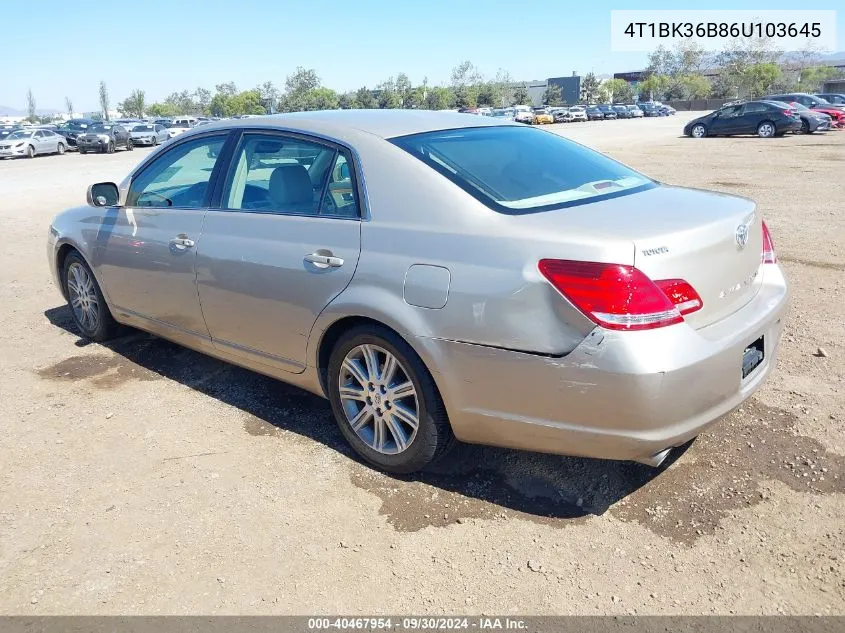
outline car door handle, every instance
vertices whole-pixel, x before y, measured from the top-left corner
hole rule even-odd
[[[313,264],[318,268],[337,268],[342,266],[344,262],[342,258],[316,253],[312,253],[305,256],[304,260]]]
[[[180,236],[170,240],[170,244],[180,249],[191,248],[195,246],[195,242],[188,238]]]

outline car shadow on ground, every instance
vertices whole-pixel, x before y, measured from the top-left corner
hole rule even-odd
[[[635,463],[559,456],[464,444],[458,444],[442,461],[423,472],[401,476],[380,474],[365,468],[373,488],[394,490],[403,483],[419,482],[461,497],[478,500],[534,516],[569,519],[603,513],[611,506],[656,478],[683,453],[688,446],[674,450],[659,469]],[[101,345],[79,338],[77,346],[102,346],[117,354],[114,366],[97,359],[94,372],[84,369],[86,356],[67,360],[58,364],[65,379],[96,379],[96,372],[109,372],[99,382],[105,388],[115,388],[123,380],[154,380],[160,377],[173,380],[240,410],[246,414],[245,430],[255,435],[273,435],[275,429],[308,437],[360,463],[359,459],[337,429],[327,400],[282,382],[187,349],[158,337],[127,328],[122,336]],[[47,310],[44,314],[50,323],[76,336],[80,336],[67,305]],[[72,372],[81,367],[77,376]]]

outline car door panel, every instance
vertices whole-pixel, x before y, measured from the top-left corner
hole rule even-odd
[[[197,255],[197,284],[202,310],[214,345],[236,354],[259,358],[262,362],[288,371],[299,372],[305,369],[305,354],[309,332],[318,315],[351,282],[360,251],[360,223],[353,220],[211,210],[207,215]],[[344,262],[338,267],[324,268],[307,261],[305,256],[327,251]]]
[[[109,210],[98,233],[93,264],[99,272],[114,308],[140,318],[147,319],[186,335],[208,339],[208,333],[200,307],[196,289],[196,246],[201,237],[203,223],[226,133],[219,133],[182,142],[160,155],[133,178],[127,193],[125,206]]]

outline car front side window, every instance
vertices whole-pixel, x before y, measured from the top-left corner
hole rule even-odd
[[[211,177],[226,138],[224,134],[207,137],[200,137],[178,145],[157,158],[140,173],[131,183],[127,197],[127,206],[144,207],[170,207],[188,209],[200,208],[204,206]]]

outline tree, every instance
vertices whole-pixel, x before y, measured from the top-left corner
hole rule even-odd
[[[298,66],[292,75],[290,75],[286,78],[285,89],[287,93],[303,94],[320,86],[320,80],[314,69],[305,69],[304,67]]]
[[[526,105],[530,101],[530,97],[526,86],[523,84],[516,87],[513,94],[513,105]]]
[[[261,101],[268,113],[272,113],[275,112],[280,96],[280,92],[271,81],[267,81],[256,88],[259,94]]]
[[[226,82],[228,83],[217,84],[215,87],[215,91],[217,94],[221,94],[225,96],[231,97],[236,95],[238,91],[235,82]]]
[[[145,91],[136,89],[122,102],[118,105],[118,109],[126,116],[142,118],[144,116],[145,108]]]
[[[74,112],[72,100],[68,97],[66,95],[65,100],[65,102],[67,113],[69,117],[72,117]]]
[[[194,99],[194,94],[186,90],[172,93],[166,97],[165,102],[171,104],[177,112],[177,114],[199,114],[203,112],[200,107]]]
[[[557,84],[549,83],[543,94],[542,101],[544,105],[551,106],[556,106],[563,103],[560,86]]]
[[[248,90],[237,94],[229,98],[227,104],[227,112],[226,116],[231,116],[243,114],[257,115],[266,114],[265,108],[262,104],[260,92],[257,90]]]
[[[750,97],[758,97],[767,93],[781,74],[780,68],[774,63],[760,63],[751,65],[745,68],[741,76],[743,85]]]
[[[339,95],[338,100],[338,104],[339,108],[344,109],[355,109],[360,108],[360,104],[357,102],[356,93],[352,92],[347,92]]]
[[[651,72],[639,86],[640,93],[646,96],[649,101],[653,101],[656,97],[659,100],[664,99],[665,90],[668,83],[668,79],[665,75],[661,75]]]
[[[582,100],[589,104],[589,103],[593,103],[597,100],[601,82],[598,80],[593,72],[588,72],[581,83],[581,92]]]
[[[514,92],[513,81],[509,73],[503,69],[499,69],[494,79],[490,84],[493,91],[493,95],[496,99],[495,103],[490,104],[499,107],[512,104]]]
[[[208,114],[212,95],[210,90],[199,87],[195,91],[193,97],[193,101],[197,109],[197,114]]]
[[[617,102],[627,102],[633,100],[634,92],[633,87],[627,82],[621,79],[613,78],[615,79],[609,79],[602,84],[602,88],[605,94],[605,101],[612,103]]]
[[[467,107],[476,107],[478,100],[479,85],[483,78],[481,73],[468,59],[452,69],[451,78],[451,84],[455,99],[455,105],[460,108]]]
[[[355,94],[355,100],[359,108],[366,109],[373,109],[378,107],[378,103],[371,90],[370,90],[365,86],[358,89]]]
[[[306,93],[304,101],[306,110],[332,110],[339,108],[339,96],[334,90],[324,87],[318,87],[310,90]]]
[[[453,102],[454,97],[450,89],[446,87],[435,86],[430,88],[426,91],[425,104],[426,109],[433,110],[442,110],[450,108]]]
[[[103,114],[103,118],[107,121],[109,120],[109,112],[110,103],[108,90],[105,81],[101,80],[99,84],[99,98],[100,108]]]
[[[799,77],[797,85],[797,90],[803,92],[815,92],[819,90],[823,82],[833,79],[842,78],[843,72],[832,66],[816,66],[802,68],[799,73]]]
[[[689,75],[684,75],[679,78],[679,85],[683,94],[683,99],[698,99],[707,98],[710,94],[712,89],[709,81],[701,75],[693,74]]]
[[[378,93],[377,99],[379,108],[384,109],[394,109],[402,107],[402,100],[396,88],[396,84],[392,76],[375,88]]]
[[[408,77],[405,73],[400,72],[396,77],[394,87],[400,103],[399,107],[404,108],[410,108],[410,98],[413,87]]]
[[[146,112],[148,116],[160,118],[161,117],[173,117],[181,113],[171,104],[167,103],[153,103],[146,108]]]
[[[26,98],[27,100],[27,104],[28,120],[33,123],[38,123],[38,118],[36,114],[36,102],[35,98],[31,89],[28,89]]]

